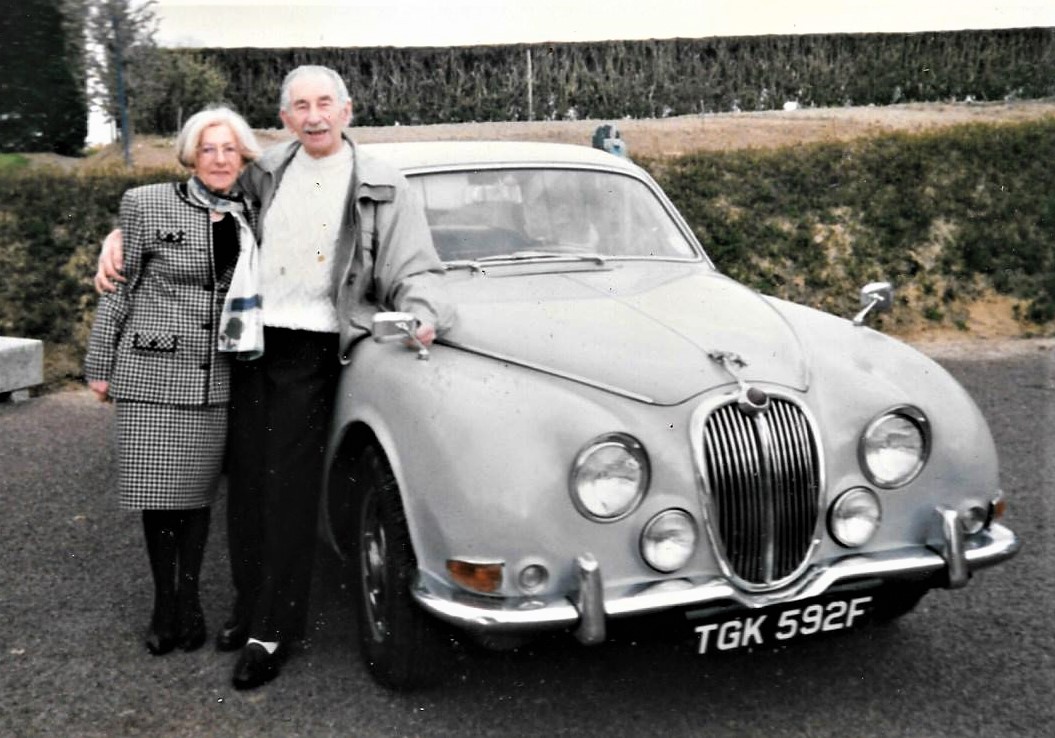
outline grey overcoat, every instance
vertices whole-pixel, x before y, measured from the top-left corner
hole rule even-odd
[[[340,325],[340,359],[346,364],[352,343],[368,334],[373,314],[379,310],[397,310],[412,313],[424,322],[431,323],[441,333],[452,324],[451,309],[443,303],[439,291],[444,270],[435,250],[422,205],[403,175],[392,166],[363,152],[345,135],[353,150],[354,165],[333,267],[333,293]],[[297,140],[288,144],[272,147],[259,159],[246,167],[241,179],[242,188],[258,213],[258,224],[263,223],[285,171],[301,145]],[[270,246],[258,226],[258,239],[263,250]]]

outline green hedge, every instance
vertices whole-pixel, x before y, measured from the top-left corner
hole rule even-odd
[[[116,224],[121,194],[130,187],[183,176],[171,171],[129,173],[116,170],[106,174],[73,175],[57,170],[22,169],[0,175],[0,272],[6,276],[0,282],[0,335],[34,338],[45,341],[45,381],[50,385],[80,376],[80,365],[97,299],[91,283],[99,247],[105,234]]]
[[[722,271],[765,292],[848,316],[857,309],[856,290],[868,280],[889,279],[895,283],[902,304],[892,320],[922,315],[937,325],[968,327],[967,307],[980,296],[997,292],[1017,297],[1023,304],[1022,318],[1036,322],[1029,330],[1040,331],[1055,317],[1055,192],[1048,186],[1050,162],[1055,161],[1055,118],[1030,123],[964,125],[926,134],[893,134],[841,143],[720,153],[703,152],[670,160],[644,161],[678,206]],[[0,282],[0,334],[44,339],[52,362],[47,375],[51,382],[77,377],[96,298],[90,282],[100,242],[114,222],[121,193],[128,187],[182,176],[168,171],[82,175],[22,170],[0,176],[0,269],[7,277]]]
[[[764,291],[845,315],[856,308],[856,288],[873,279],[891,279],[931,320],[965,324],[967,303],[989,290],[1023,299],[1025,319],[1043,324],[1055,318],[1055,192],[1047,183],[1055,153],[1055,118],[1020,124],[970,124],[923,134],[893,134],[841,143],[719,153],[702,152],[669,162],[646,162],[693,227],[708,252],[725,272]]]
[[[479,121],[646,118],[695,113],[778,109],[791,100],[806,108],[922,101],[1032,99],[1055,95],[1055,29],[1023,29],[897,34],[821,34],[431,48],[218,48],[165,50],[167,54],[190,57],[219,71],[228,79],[227,97],[255,128],[276,127],[279,90],[284,74],[299,64],[322,64],[336,69],[347,82],[354,101],[356,124],[369,126]]]

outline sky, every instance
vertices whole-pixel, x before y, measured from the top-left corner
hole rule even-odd
[[[1055,27],[1055,0],[362,0],[336,0],[297,2],[270,0],[157,0],[155,9],[160,21],[158,40],[162,45],[187,47],[240,46],[444,46],[659,38],[812,33],[900,32],[1031,27]]]

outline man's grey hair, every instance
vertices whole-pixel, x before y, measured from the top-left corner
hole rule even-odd
[[[227,125],[237,139],[239,152],[245,162],[256,160],[261,154],[261,149],[252,131],[242,116],[225,106],[218,105],[205,108],[191,116],[185,123],[177,140],[176,151],[178,160],[184,167],[191,168],[195,165],[198,148],[202,134],[206,129],[218,125]]]
[[[329,78],[333,84],[336,92],[336,101],[338,105],[343,105],[351,100],[345,83],[339,74],[331,68],[317,65],[301,65],[289,72],[282,83],[280,97],[280,109],[290,112],[291,107],[290,90],[293,83],[298,79],[304,76],[320,75]]]

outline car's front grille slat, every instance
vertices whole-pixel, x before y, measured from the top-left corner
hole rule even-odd
[[[781,580],[801,566],[811,547],[818,513],[819,479],[819,456],[813,431],[801,408],[787,400],[772,397],[768,410],[759,414],[745,415],[734,402],[713,411],[704,425],[704,472],[721,552],[733,574],[751,585],[767,585]]]

